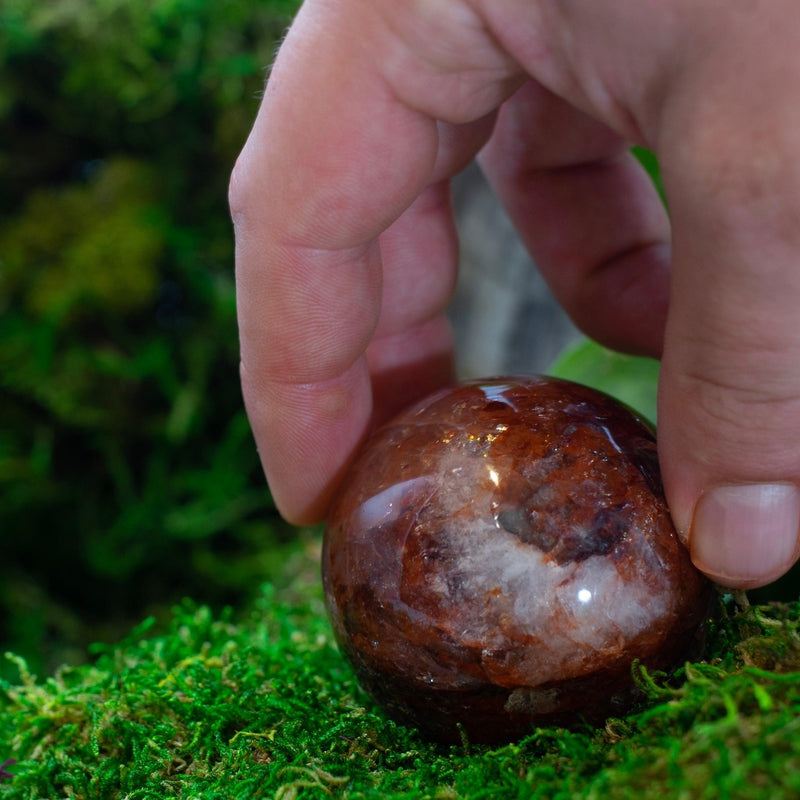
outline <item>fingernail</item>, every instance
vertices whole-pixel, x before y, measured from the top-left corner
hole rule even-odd
[[[729,587],[748,588],[765,585],[785,573],[797,559],[800,528],[800,490],[791,484],[744,484],[715,487],[702,495],[696,507],[689,541],[692,560],[698,568],[718,583]]]

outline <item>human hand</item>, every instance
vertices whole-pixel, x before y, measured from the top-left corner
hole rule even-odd
[[[369,427],[407,403],[453,380],[452,343],[444,314],[455,280],[457,249],[447,181],[478,154],[484,170],[558,299],[587,334],[612,347],[662,357],[659,397],[659,443],[664,484],[674,521],[699,567],[724,585],[759,586],[784,573],[798,557],[800,454],[800,138],[795,99],[800,80],[800,29],[791,0],[755,0],[750,4],[694,3],[687,0],[588,3],[521,0],[452,0],[400,3],[383,0],[306,1],[280,50],[256,122],[231,179],[231,206],[235,224],[243,393],[267,477],[279,509],[290,522],[309,523],[322,520],[339,479]],[[653,149],[661,165],[672,225],[649,181],[628,152],[631,142]]]

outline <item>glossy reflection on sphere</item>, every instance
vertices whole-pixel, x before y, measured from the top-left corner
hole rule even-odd
[[[349,472],[329,518],[323,550],[323,577],[327,605],[338,640],[366,689],[396,717],[444,741],[457,741],[460,725],[473,741],[497,742],[519,737],[536,724],[596,721],[624,712],[633,697],[630,673],[634,658],[654,667],[667,667],[693,646],[708,608],[709,584],[693,566],[673,530],[661,487],[654,437],[649,427],[616,401],[585,387],[551,378],[506,378],[469,383],[438,393],[409,409],[372,436]]]

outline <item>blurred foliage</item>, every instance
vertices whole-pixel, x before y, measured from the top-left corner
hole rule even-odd
[[[660,166],[654,153],[648,149],[638,146],[632,148],[633,154],[648,173],[665,205],[667,204],[663,183]]]
[[[58,0],[3,0],[0,4],[0,535],[0,643],[25,655],[38,668],[77,659],[88,641],[189,594],[212,604],[237,600],[277,572],[289,534],[279,521],[263,481],[239,395],[231,234],[226,202],[227,177],[257,109],[267,66],[297,4],[291,0]]]

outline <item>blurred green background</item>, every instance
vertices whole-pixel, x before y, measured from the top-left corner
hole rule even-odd
[[[286,547],[298,536],[279,521],[265,486],[240,399],[234,299],[232,237],[226,202],[228,174],[254,118],[269,62],[297,4],[292,0],[60,0],[0,0],[0,648],[24,654],[36,672],[82,658],[87,642],[108,638],[187,594],[213,604],[242,602],[268,578],[279,580]]]

